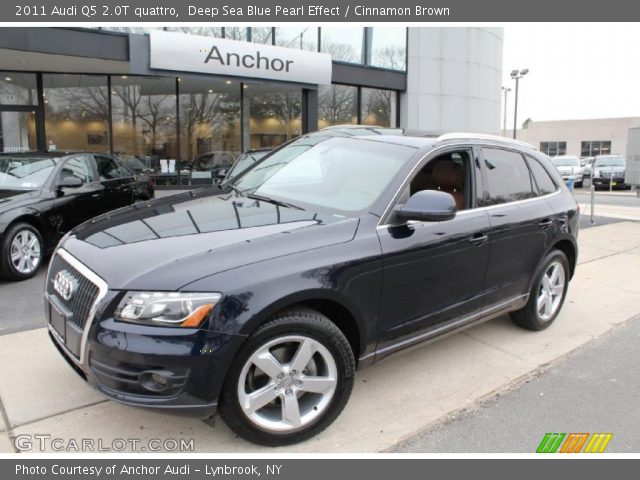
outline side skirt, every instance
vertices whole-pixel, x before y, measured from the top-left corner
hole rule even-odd
[[[515,310],[522,308],[528,302],[529,294],[524,294],[499,303],[483,310],[464,317],[453,319],[447,322],[440,323],[427,330],[422,332],[415,336],[377,350],[359,359],[359,365],[365,365],[373,363],[381,360],[394,353],[419,345],[442,338],[446,336],[495,318]]]

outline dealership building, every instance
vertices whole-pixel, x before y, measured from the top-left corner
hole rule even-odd
[[[138,158],[168,184],[177,184],[196,156],[213,152],[212,158],[235,157],[249,149],[274,147],[304,133],[339,124],[361,124],[437,131],[450,130],[499,133],[500,127],[503,29],[480,27],[441,28],[296,26],[281,27],[49,28],[0,28],[0,151],[51,150],[94,151]]]
[[[603,154],[617,154],[627,157],[627,144],[629,129],[640,127],[640,117],[620,117],[616,118],[581,119],[546,121],[536,121],[528,120],[524,122],[521,129],[517,130],[517,138],[531,144],[550,156],[563,155],[575,155],[581,157],[590,157]]]

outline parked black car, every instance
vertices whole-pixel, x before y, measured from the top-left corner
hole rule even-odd
[[[155,178],[153,175],[154,171],[146,165],[144,161],[137,156],[129,155],[118,155],[116,158],[127,168],[131,171],[133,176],[137,177],[136,185],[137,193],[137,198],[141,200],[149,200],[155,197]]]
[[[62,241],[50,265],[45,290],[50,335],[64,357],[86,379],[109,398],[127,404],[208,416],[218,409],[229,426],[243,438],[263,444],[282,445],[307,439],[329,425],[344,408],[353,387],[355,369],[422,341],[508,313],[517,324],[534,331],[548,327],[560,312],[577,259],[578,205],[547,157],[525,144],[491,136],[455,135],[425,138],[391,135],[363,135],[335,129],[305,135],[274,151],[224,186],[184,193],[124,209],[99,221],[83,224]]]
[[[48,251],[52,250],[64,233],[82,222],[100,214],[133,203],[139,195],[136,176],[111,156],[99,153],[24,153],[0,155],[0,276],[9,280],[21,280],[33,277]]]

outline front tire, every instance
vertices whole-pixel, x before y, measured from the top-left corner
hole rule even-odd
[[[30,224],[21,222],[11,226],[5,233],[0,248],[0,277],[6,280],[16,281],[17,280],[25,280],[34,276],[37,272],[42,263],[44,255],[44,246],[42,237],[38,230]]]
[[[341,412],[349,399],[354,384],[355,366],[354,356],[348,341],[340,329],[326,317],[313,310],[297,309],[279,314],[251,335],[234,360],[226,378],[220,399],[219,412],[229,427],[242,438],[255,443],[271,446],[287,445],[305,440],[319,433],[331,424]]]
[[[512,321],[522,327],[534,331],[546,329],[553,323],[561,309],[566,296],[570,274],[569,262],[565,254],[559,250],[553,250],[545,257],[537,271],[527,304],[520,310],[511,313]]]

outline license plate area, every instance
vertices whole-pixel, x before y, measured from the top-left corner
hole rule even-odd
[[[68,316],[59,306],[55,304],[53,299],[49,299],[49,321],[51,325],[62,341],[66,344],[66,325]]]

